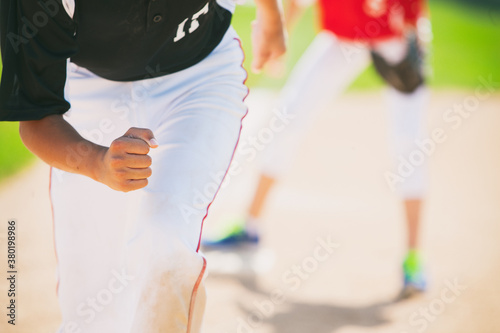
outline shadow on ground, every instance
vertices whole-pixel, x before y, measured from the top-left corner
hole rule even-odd
[[[237,332],[254,332],[248,329],[256,329],[265,325],[273,328],[270,332],[305,333],[303,332],[326,333],[330,333],[335,332],[341,328],[346,326],[363,327],[373,327],[385,325],[391,322],[384,312],[386,307],[394,304],[394,300],[388,300],[363,306],[352,306],[302,302],[297,300],[287,299],[283,304],[273,305],[274,308],[269,307],[259,311],[254,304],[249,304],[239,300],[238,305],[246,320],[246,329],[241,327],[245,325],[241,325]],[[235,279],[249,292],[255,295],[259,295],[264,296],[268,299],[272,291],[261,288],[258,283],[258,278],[255,276],[247,276]]]

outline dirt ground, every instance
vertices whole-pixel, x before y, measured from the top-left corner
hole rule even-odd
[[[423,214],[421,242],[430,284],[428,293],[421,297],[401,302],[393,301],[401,286],[400,267],[405,245],[405,229],[400,199],[387,187],[383,174],[394,169],[388,149],[387,116],[380,92],[347,94],[320,114],[304,143],[299,148],[299,159],[273,192],[264,214],[264,257],[274,256],[273,266],[259,274],[222,274],[213,268],[207,280],[208,299],[204,333],[379,333],[500,333],[500,130],[500,95],[492,96],[474,104],[474,92],[441,91],[432,93],[428,117],[428,131],[441,128],[447,137],[428,158],[430,175],[429,189]],[[53,247],[51,211],[48,195],[48,167],[39,162],[32,167],[0,185],[0,333],[55,333],[60,320],[55,290],[56,259]],[[254,187],[258,160],[244,166],[244,172],[230,180],[217,199],[206,222],[207,234],[227,218],[241,214]],[[8,219],[15,219],[17,224],[17,277],[16,326],[7,325],[7,265],[6,234]],[[259,130],[259,114],[274,95],[256,91],[247,99],[252,111],[243,139]],[[470,112],[455,115],[455,122],[447,122],[442,116],[455,105],[466,105]],[[209,263],[210,268],[222,263]]]

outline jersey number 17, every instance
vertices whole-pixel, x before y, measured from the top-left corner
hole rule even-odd
[[[207,4],[200,10],[191,17],[191,22],[188,31],[189,34],[193,33],[200,25],[198,21],[198,18],[202,15],[207,14],[209,10],[209,4],[207,1]],[[190,18],[187,18],[181,22],[178,26],[177,32],[175,37],[173,41],[177,42],[185,37],[186,35],[185,27],[187,22]]]

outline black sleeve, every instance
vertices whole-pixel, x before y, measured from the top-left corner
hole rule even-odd
[[[0,0],[0,45],[3,67],[0,85],[0,121],[37,120],[51,114],[62,114],[68,110],[70,105],[64,98],[67,59],[76,53],[77,47],[75,40],[75,25],[73,21],[67,14],[60,0]]]

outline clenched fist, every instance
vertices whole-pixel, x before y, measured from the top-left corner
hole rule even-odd
[[[159,145],[150,129],[130,128],[122,137],[118,138],[111,143],[110,147],[104,150],[101,161],[97,180],[113,189],[120,191],[127,192],[143,188],[148,185],[148,179],[152,174],[151,166],[152,162],[152,158],[148,155],[150,148],[155,148]]]

